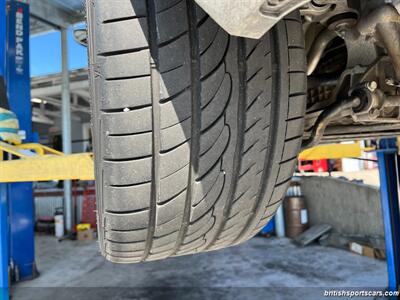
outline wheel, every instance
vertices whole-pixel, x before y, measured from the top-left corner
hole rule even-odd
[[[97,194],[99,240],[102,254],[110,261],[118,263],[134,263],[218,249],[238,244],[252,237],[271,219],[279,205],[293,173],[302,138],[306,85],[304,43],[299,14],[294,13],[288,16],[259,41],[229,36],[191,0],[88,0],[89,49]]]

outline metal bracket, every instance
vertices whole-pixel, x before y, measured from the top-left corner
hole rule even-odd
[[[259,39],[286,15],[298,8],[311,1],[309,0],[195,0],[214,20],[230,34],[232,35],[250,38]]]

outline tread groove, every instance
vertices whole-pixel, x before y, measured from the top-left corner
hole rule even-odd
[[[157,204],[160,193],[160,173],[159,169],[160,161],[160,151],[161,147],[160,136],[161,127],[160,112],[160,81],[161,77],[159,69],[159,49],[157,45],[158,38],[157,35],[157,30],[156,5],[155,0],[148,0],[147,5],[149,36],[150,53],[151,83],[152,104],[153,142],[152,150],[153,154],[152,167],[152,177],[150,201],[149,224],[145,249],[143,253],[142,261],[145,261],[150,254],[153,243],[155,231],[157,215]]]
[[[103,57],[107,57],[118,56],[118,55],[134,53],[150,49],[147,47],[138,47],[138,48],[122,50],[109,51],[105,52],[101,52],[97,54],[98,56]]]
[[[147,17],[144,15],[134,15],[136,16],[131,16],[116,18],[103,21],[102,24],[110,24],[122,21],[132,20],[135,19]]]
[[[136,110],[140,110],[146,108],[152,107],[152,105],[140,105],[142,106],[128,107],[124,108],[108,109],[101,109],[101,112],[110,114],[114,113],[118,113],[131,112]]]
[[[263,93],[263,91],[262,91],[258,93],[254,99],[252,99],[246,110],[247,111],[249,111],[252,107],[257,101],[259,98]]]
[[[201,138],[201,71],[200,58],[199,37],[199,33],[197,25],[197,14],[196,7],[193,1],[190,0],[186,1],[187,7],[188,26],[191,63],[191,101],[191,141],[190,146],[191,150],[190,155],[190,163],[188,180],[187,191],[185,202],[183,218],[176,243],[172,253],[173,256],[178,252],[183,243],[190,224],[193,192],[193,185],[198,174],[199,168],[200,136]]]

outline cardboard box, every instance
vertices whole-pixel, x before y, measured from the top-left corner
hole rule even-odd
[[[77,231],[84,231],[91,228],[91,225],[88,223],[80,223],[82,224],[77,224],[76,227]]]
[[[87,230],[79,231],[77,233],[77,237],[78,241],[92,241],[94,238],[94,233],[93,229],[85,229]]]
[[[374,248],[369,246],[364,245],[354,242],[353,242],[349,244],[350,251],[357,254],[372,258],[379,259],[385,259],[385,254],[383,250]]]

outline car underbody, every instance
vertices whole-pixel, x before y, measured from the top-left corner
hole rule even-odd
[[[223,0],[214,1],[204,0],[196,0],[225,30],[232,34],[246,37],[257,38],[262,35],[284,16],[295,9],[300,8],[306,40],[308,87],[307,109],[303,148],[307,148],[317,144],[347,140],[379,138],[398,135],[400,131],[400,97],[399,93],[400,81],[400,1],[373,0],[369,1],[355,0],[314,0],[310,1],[274,0],[237,1]]]

